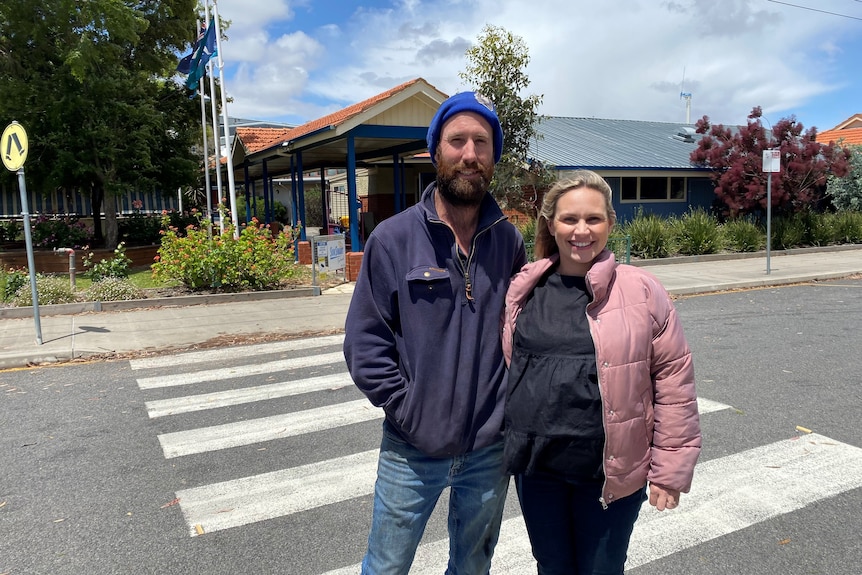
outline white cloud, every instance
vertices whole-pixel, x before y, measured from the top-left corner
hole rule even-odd
[[[231,112],[241,116],[311,118],[367,98],[413,77],[422,77],[446,93],[465,88],[458,75],[465,67],[464,50],[477,39],[486,23],[501,27],[523,38],[530,56],[528,93],[544,94],[543,114],[684,122],[685,103],[678,94],[685,69],[685,90],[692,93],[692,120],[706,114],[716,123],[742,123],[754,105],[779,116],[787,115],[844,86],[851,71],[842,76],[843,54],[854,53],[849,32],[859,25],[851,20],[800,10],[758,0],[618,0],[612,4],[583,0],[428,0],[381,0],[352,2],[249,0],[220,0],[221,17],[232,20],[231,39],[223,51],[238,74],[227,90],[235,99]],[[837,0],[822,0],[824,11],[840,6]],[[847,109],[836,113],[841,119],[859,110]]]

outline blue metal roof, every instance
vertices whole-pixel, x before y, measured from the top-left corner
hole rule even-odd
[[[569,117],[543,117],[536,130],[542,136],[533,142],[530,152],[531,157],[561,169],[581,168],[609,170],[615,169],[626,170],[671,170],[675,169],[698,170],[688,159],[702,136],[696,133],[693,124]]]

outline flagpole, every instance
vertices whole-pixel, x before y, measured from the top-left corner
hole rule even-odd
[[[214,164],[219,202],[221,202],[222,194],[221,153],[220,139],[218,125],[218,118],[216,98],[216,90],[214,74],[214,69],[212,59],[210,59],[207,64],[209,77],[211,98],[210,97],[213,127],[214,141],[214,154],[215,160]],[[221,212],[219,214],[219,224],[220,234],[224,234],[224,219]],[[205,14],[206,20],[208,23],[210,18],[209,9],[209,4],[205,1]],[[207,193],[209,202],[212,190],[208,189]],[[212,222],[212,211],[209,211],[208,216]]]
[[[209,160],[206,111],[204,83],[200,83],[199,87],[199,91],[201,107],[203,146],[203,153],[205,172],[205,183],[207,210],[208,219],[207,222],[207,229],[208,237],[212,237],[212,230],[211,221],[209,217],[211,213],[211,184],[209,168]]]
[[[221,48],[220,29],[218,9],[218,4],[217,0],[213,0],[214,17],[217,47],[217,51],[219,74],[221,81],[221,94],[223,125],[225,144],[227,151],[227,162],[228,182],[231,214],[235,238],[239,238],[239,226],[236,205],[236,195],[234,173],[231,156],[232,148],[230,143],[228,118],[227,111],[226,86],[223,69],[224,67]]]
[[[221,148],[218,124],[218,117],[215,93],[215,82],[213,64],[211,60],[208,64],[210,77],[211,95],[211,103],[213,123],[214,145],[214,153],[215,159],[214,166],[216,174],[216,184],[218,191],[219,202],[221,201],[223,185],[222,183],[221,160]],[[220,213],[219,220],[220,233],[224,233],[224,221]]]

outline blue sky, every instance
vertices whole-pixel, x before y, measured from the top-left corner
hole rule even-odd
[[[828,130],[862,109],[862,0],[622,0],[599,2],[592,0],[218,0],[220,17],[231,22],[222,49],[230,116],[298,124],[325,115],[420,76],[446,94],[469,89],[457,75],[466,68],[465,49],[476,42],[486,24],[502,27],[525,40],[531,60],[527,70],[531,83],[526,93],[544,96],[539,112],[545,115],[681,122],[686,120],[686,103],[679,92],[691,93],[691,122],[707,114],[713,123],[742,124],[753,106],[761,106],[768,123],[793,115],[805,126]]]

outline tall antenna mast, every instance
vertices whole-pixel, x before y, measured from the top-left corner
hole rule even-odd
[[[680,91],[680,99],[685,99],[686,103],[686,124],[690,124],[691,108],[691,103],[692,93],[684,91],[685,68],[684,66],[683,74]]]

